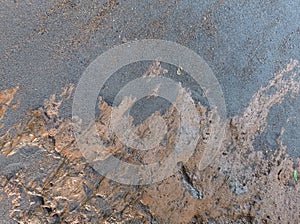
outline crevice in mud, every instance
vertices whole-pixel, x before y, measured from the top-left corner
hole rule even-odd
[[[179,171],[181,175],[182,175],[181,180],[183,184],[183,185],[186,189],[191,195],[193,197],[197,199],[203,199],[203,195],[201,191],[200,191],[194,187],[191,179],[185,167],[182,163],[182,162],[178,165],[180,166]]]

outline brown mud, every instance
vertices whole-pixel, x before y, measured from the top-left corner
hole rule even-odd
[[[266,86],[258,89],[245,109],[238,115],[227,120],[226,133],[219,152],[208,166],[201,167],[200,161],[206,160],[204,151],[209,152],[206,139],[215,131],[211,121],[211,112],[199,104],[197,110],[200,116],[201,138],[192,157],[185,163],[178,163],[178,172],[161,182],[145,186],[127,186],[108,179],[98,174],[86,161],[81,152],[77,147],[71,118],[60,118],[59,107],[70,99],[74,86],[70,85],[63,89],[61,95],[51,95],[41,108],[29,111],[23,121],[16,124],[0,137],[0,154],[12,162],[1,168],[0,176],[1,180],[0,189],[12,203],[8,215],[18,223],[297,223],[300,219],[300,187],[293,175],[294,170],[300,171],[300,159],[291,158],[287,153],[281,138],[284,130],[277,140],[279,146],[275,152],[269,153],[253,146],[253,139],[264,130],[270,107],[283,101],[285,97],[293,97],[299,93],[300,81],[296,79],[299,74],[299,63],[293,60],[284,68],[276,73]],[[111,113],[122,114],[122,104],[131,105],[134,99],[124,98],[119,108],[113,108],[100,98],[99,103],[100,115],[96,120],[99,136],[107,143],[96,159],[100,160],[108,157],[108,152],[125,161],[136,164],[146,164],[165,158],[172,150],[178,123],[176,108],[171,106],[162,117],[169,126],[166,135],[168,140],[149,151],[141,151],[126,147],[116,136],[108,131]],[[0,119],[7,114],[18,87],[0,92]],[[150,135],[148,118],[133,129],[143,138]],[[127,125],[132,126],[132,120],[129,116]],[[24,161],[16,161],[20,156]],[[148,71],[144,74],[153,74]]]

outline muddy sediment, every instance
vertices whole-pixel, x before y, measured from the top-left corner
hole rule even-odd
[[[162,181],[144,186],[132,186],[120,184],[97,173],[84,157],[77,146],[71,118],[60,118],[60,106],[70,99],[73,89],[73,85],[66,86],[60,95],[51,95],[40,108],[29,111],[23,121],[16,124],[0,137],[0,157],[2,162],[0,174],[1,182],[0,187],[1,197],[10,202],[8,216],[19,223],[194,223],[297,223],[300,219],[299,209],[300,195],[299,184],[294,176],[295,170],[300,174],[300,159],[290,157],[282,140],[284,128],[276,140],[278,144],[277,150],[269,154],[253,145],[254,138],[261,134],[264,130],[271,107],[282,102],[287,97],[295,97],[299,92],[300,83],[299,76],[299,63],[293,59],[288,65],[275,73],[267,85],[257,90],[244,110],[234,117],[228,118],[225,125],[226,132],[219,150],[210,163],[199,169],[201,161],[206,161],[210,149],[206,139],[213,135],[216,129],[212,127],[211,112],[205,106],[197,105],[197,110],[200,118],[201,136],[194,153],[187,162],[177,164],[178,172]],[[112,155],[124,161],[138,165],[151,163],[164,158],[173,150],[178,124],[176,108],[170,106],[162,116],[168,125],[165,141],[150,151],[141,151],[128,147],[109,130],[111,113],[122,114],[122,105],[134,103],[133,99],[124,98],[119,108],[114,108],[99,97],[100,116],[96,118],[98,134],[106,144],[102,152],[98,153],[97,160],[103,160]],[[19,87],[17,87],[0,92],[0,120],[11,108],[13,97]],[[128,121],[127,126],[133,128],[143,139],[151,134],[149,127],[150,118],[135,127],[132,123],[133,118],[127,117]]]

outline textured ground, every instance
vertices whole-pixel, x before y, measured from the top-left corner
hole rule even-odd
[[[299,111],[300,107],[299,86],[300,32],[299,1],[204,1],[200,3],[189,1],[78,1],[52,0],[45,2],[27,0],[23,1],[2,1],[0,8],[0,41],[0,121],[0,223],[298,223],[300,206],[299,184],[294,171],[300,172]],[[201,103],[198,107],[203,132],[194,154],[186,164],[178,164],[178,171],[172,176],[161,182],[147,186],[126,186],[107,179],[96,172],[86,161],[76,146],[70,117],[73,91],[83,71],[98,55],[115,45],[132,40],[145,38],[156,38],[174,41],[191,48],[206,60],[222,86],[227,108],[226,134],[219,153],[213,162],[203,170],[199,170],[199,160],[206,156],[204,152],[207,136],[215,133],[210,121],[210,112],[200,94],[192,92],[193,98]],[[172,142],[167,142],[150,153],[143,153],[126,147],[107,133],[108,115],[112,108],[111,104],[118,91],[126,82],[144,74],[149,64],[138,63],[120,71],[110,79],[99,103],[100,114],[97,120],[99,134],[108,140],[107,150],[126,161],[137,164],[150,162],[154,158],[163,158],[172,146]],[[164,108],[164,119],[171,125],[167,135],[171,139],[177,126],[175,109],[159,100],[155,106],[142,102],[148,114]],[[138,113],[131,114],[140,122],[136,128],[140,133],[148,134],[147,121],[137,106]],[[190,86],[188,77],[186,86],[196,92],[196,87]]]

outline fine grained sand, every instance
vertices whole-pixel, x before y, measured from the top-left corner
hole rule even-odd
[[[299,223],[299,185],[292,176],[295,170],[299,172],[299,112],[300,98],[298,94],[299,75],[297,62],[290,59],[300,59],[299,1],[288,0],[270,1],[161,1],[119,1],[111,0],[103,1],[51,0],[42,2],[37,0],[15,1],[3,0],[0,7],[0,120],[0,223],[144,223]],[[143,38],[155,38],[173,41],[188,47],[203,57],[212,69],[222,88],[227,107],[226,134],[219,153],[210,158],[211,152],[205,140],[218,129],[210,125],[209,118],[213,113],[208,107],[204,94],[183,70],[177,74],[178,68],[167,67],[170,77],[182,82],[184,87],[189,87],[194,100],[201,103],[197,108],[201,116],[201,136],[203,141],[198,144],[195,153],[187,163],[179,163],[176,173],[162,182],[147,186],[124,186],[101,176],[87,163],[76,146],[70,118],[72,101],[72,92],[86,67],[100,54],[118,44]],[[146,153],[126,148],[112,136],[107,135],[108,119],[114,97],[125,84],[145,73],[150,62],[133,64],[112,75],[101,94],[103,99],[99,101],[100,115],[97,125],[100,134],[107,144],[105,150],[130,163],[137,164],[162,160],[171,150],[177,126],[177,111],[163,100],[153,96],[146,101],[137,101],[132,112],[134,128],[146,136],[151,132],[147,128],[148,120],[142,121],[156,111],[163,113],[163,118],[171,124],[167,135],[171,141]],[[98,160],[109,155],[104,152]]]

